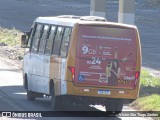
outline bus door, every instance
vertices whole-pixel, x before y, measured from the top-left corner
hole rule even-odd
[[[75,85],[82,86],[110,87],[115,88],[120,88],[133,89],[138,75],[135,73],[140,73],[136,71],[136,58],[137,54],[136,41],[136,31],[133,29],[111,26],[102,26],[80,25],[79,28],[77,46],[76,62],[75,71]]]
[[[58,94],[66,94],[66,83],[65,78],[66,64],[66,60],[68,49],[70,37],[71,32],[71,28],[67,27],[60,27],[60,25],[57,29],[57,31],[54,42],[53,49],[53,55],[51,59],[51,63],[53,67],[52,72],[53,70],[52,74],[53,72],[53,77],[55,78],[55,82],[56,86],[60,86],[55,88],[55,93]]]
[[[51,69],[52,68],[51,72],[52,72],[51,74],[53,75],[54,83],[55,85],[53,86],[60,86],[60,77],[61,73],[60,75],[61,67],[61,58],[59,58],[60,49],[61,45],[61,41],[63,37],[64,29],[64,27],[58,26],[56,31],[55,38],[53,43],[53,47],[51,61],[51,67],[52,65]],[[58,94],[61,92],[59,91],[61,90],[57,89],[61,87],[55,87],[55,93]]]

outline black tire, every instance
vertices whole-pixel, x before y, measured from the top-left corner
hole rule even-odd
[[[111,112],[115,114],[117,114],[121,113],[121,112],[123,108],[123,101],[121,100],[115,100],[111,102],[108,102],[105,106],[106,112]]]
[[[54,88],[52,88],[51,93],[51,107],[53,111],[64,111],[63,105],[64,107],[63,100],[61,99],[64,99],[60,96],[55,96]]]
[[[34,92],[30,91],[27,90],[27,99],[30,101],[35,101],[36,97]]]
[[[55,111],[57,107],[56,102],[57,97],[55,95],[54,88],[52,88],[51,93],[51,107],[53,111]]]
[[[36,97],[34,92],[28,90],[28,82],[27,75],[25,75],[25,79],[24,84],[25,89],[27,89],[27,100],[31,101],[35,101]]]
[[[28,89],[28,83],[27,78],[27,74],[25,74],[25,76],[23,80],[23,85],[25,89]]]

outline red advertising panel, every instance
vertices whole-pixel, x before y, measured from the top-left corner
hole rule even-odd
[[[133,88],[135,83],[136,55],[136,41],[135,30],[133,29],[122,28],[118,27],[102,26],[91,26],[80,25],[79,28],[78,35],[77,48],[76,63],[75,84],[84,84],[90,86],[110,86],[124,88]]]

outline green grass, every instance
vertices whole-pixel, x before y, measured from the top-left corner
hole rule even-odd
[[[20,46],[20,40],[22,33],[21,31],[14,29],[16,28],[8,29],[7,29],[0,27],[0,44],[2,44],[2,43],[7,45],[10,46]]]
[[[152,95],[147,96],[139,98],[139,99],[132,103],[132,106],[135,106],[136,109],[144,111],[160,111],[160,95],[156,94],[152,94]]]
[[[149,72],[150,71],[144,70],[142,70],[141,73],[141,80],[140,78],[141,82],[141,86],[149,86],[156,87],[160,87],[160,78],[151,76]]]
[[[22,32],[18,30],[14,29],[16,28],[8,29],[0,27],[0,43],[1,51],[0,51],[2,54],[10,59],[15,59],[13,60],[17,59],[19,60],[23,59],[24,49],[22,49],[20,43],[21,45],[21,39],[20,41],[22,33]]]
[[[131,106],[139,110],[146,111],[160,111],[160,79],[159,77],[155,77],[151,75],[150,76],[150,72],[146,70],[142,70],[141,73],[141,79],[140,79],[141,81],[140,96],[137,100],[132,103]]]

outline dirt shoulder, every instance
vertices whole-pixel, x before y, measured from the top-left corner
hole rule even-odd
[[[2,46],[0,46],[0,60],[1,60],[8,65],[13,66],[11,67],[16,67],[20,70],[22,70],[22,65],[23,61],[21,57],[20,57],[23,51],[22,48],[16,47]]]

